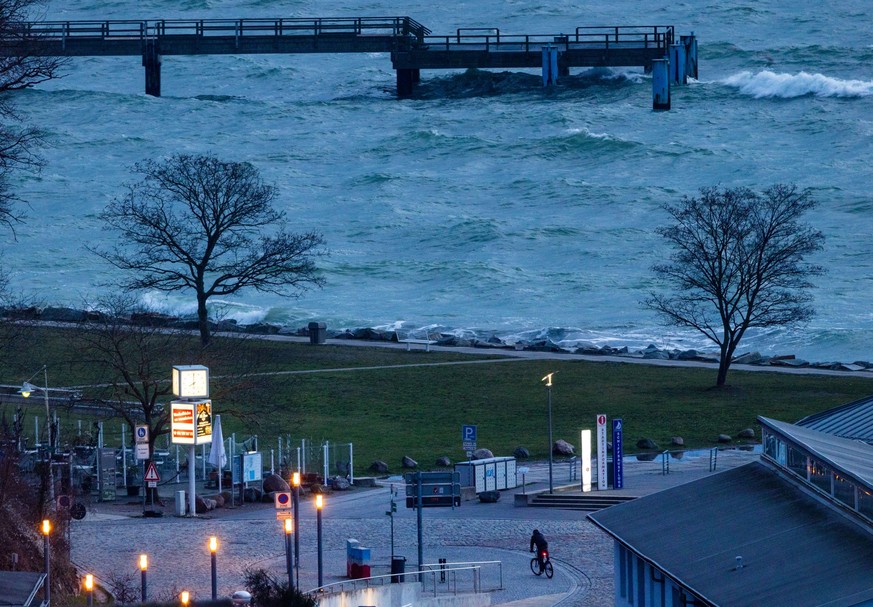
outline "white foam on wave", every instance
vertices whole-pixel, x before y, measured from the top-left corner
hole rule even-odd
[[[756,73],[745,71],[732,75],[720,81],[721,83],[738,89],[741,93],[758,98],[794,98],[809,95],[821,97],[864,97],[873,95],[873,82],[860,80],[847,80],[829,77],[818,73],[812,74],[802,71],[796,74],[778,73],[767,70]]]

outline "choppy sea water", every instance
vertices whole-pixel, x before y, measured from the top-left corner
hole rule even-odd
[[[244,322],[268,321],[297,327],[318,319],[332,328],[370,326],[439,327],[447,331],[493,333],[507,339],[547,333],[569,345],[577,340],[617,346],[709,347],[701,336],[667,327],[638,303],[655,286],[649,267],[669,253],[652,228],[668,221],[660,206],[711,185],[763,188],[781,181],[812,189],[822,206],[807,219],[827,235],[826,249],[814,260],[829,269],[815,290],[817,316],[808,326],[749,334],[740,350],[797,355],[814,361],[871,359],[873,339],[871,236],[873,229],[873,52],[866,0],[846,0],[827,9],[806,0],[735,0],[695,3],[583,2],[480,0],[473,2],[370,1],[310,2],[188,0],[114,1],[52,0],[44,11],[47,20],[360,16],[409,15],[441,35],[466,27],[498,27],[502,33],[558,34],[582,25],[675,25],[679,34],[695,32],[700,43],[700,80],[674,90],[671,112],[651,111],[651,81],[640,69],[575,71],[551,90],[543,90],[538,72],[424,72],[415,98],[397,101],[389,56],[381,54],[356,55],[164,57],[161,99],[146,96],[139,57],[73,59],[65,77],[16,94],[18,104],[47,135],[46,166],[40,176],[20,175],[14,185],[29,205],[27,221],[1,249],[15,288],[55,304],[80,305],[96,301],[116,275],[83,247],[114,236],[101,230],[97,214],[132,178],[132,163],[178,152],[208,153],[253,163],[280,188],[279,202],[297,227],[322,231],[332,254],[322,262],[328,286],[291,300],[252,292],[218,303],[221,313]],[[149,293],[143,298],[164,311],[193,313],[193,298]]]

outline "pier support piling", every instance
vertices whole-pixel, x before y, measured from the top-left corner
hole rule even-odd
[[[653,110],[670,110],[670,90],[669,67],[670,63],[668,59],[654,59],[652,64]]]
[[[685,61],[686,55],[685,47],[680,44],[674,44],[669,47],[670,80],[671,84],[682,85],[687,84],[687,77]]]
[[[685,70],[686,76],[698,80],[698,43],[695,35],[693,32],[689,35],[680,36],[680,45],[684,48],[685,60]]]
[[[543,86],[547,87],[557,83],[559,74],[558,61],[558,50],[550,45],[542,47],[542,68]]]
[[[145,94],[158,97],[161,95],[161,63],[162,59],[159,50],[159,46],[156,39],[145,40],[145,45],[143,49],[142,65],[145,67]]]
[[[401,98],[408,97],[412,95],[414,87],[420,80],[420,69],[397,68],[396,70],[397,86],[397,96]]]

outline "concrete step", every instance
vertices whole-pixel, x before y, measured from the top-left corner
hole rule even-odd
[[[548,507],[592,512],[606,508],[617,504],[636,499],[634,496],[574,495],[548,494],[539,494],[532,499],[528,505],[532,507]]]

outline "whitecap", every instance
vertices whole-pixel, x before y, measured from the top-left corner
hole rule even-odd
[[[745,71],[732,75],[722,80],[721,83],[738,89],[741,93],[758,98],[792,98],[809,95],[824,97],[864,97],[873,95],[873,82],[860,80],[848,80],[830,77],[818,73],[812,74],[802,71],[797,74],[778,73],[766,70],[756,73]]]

